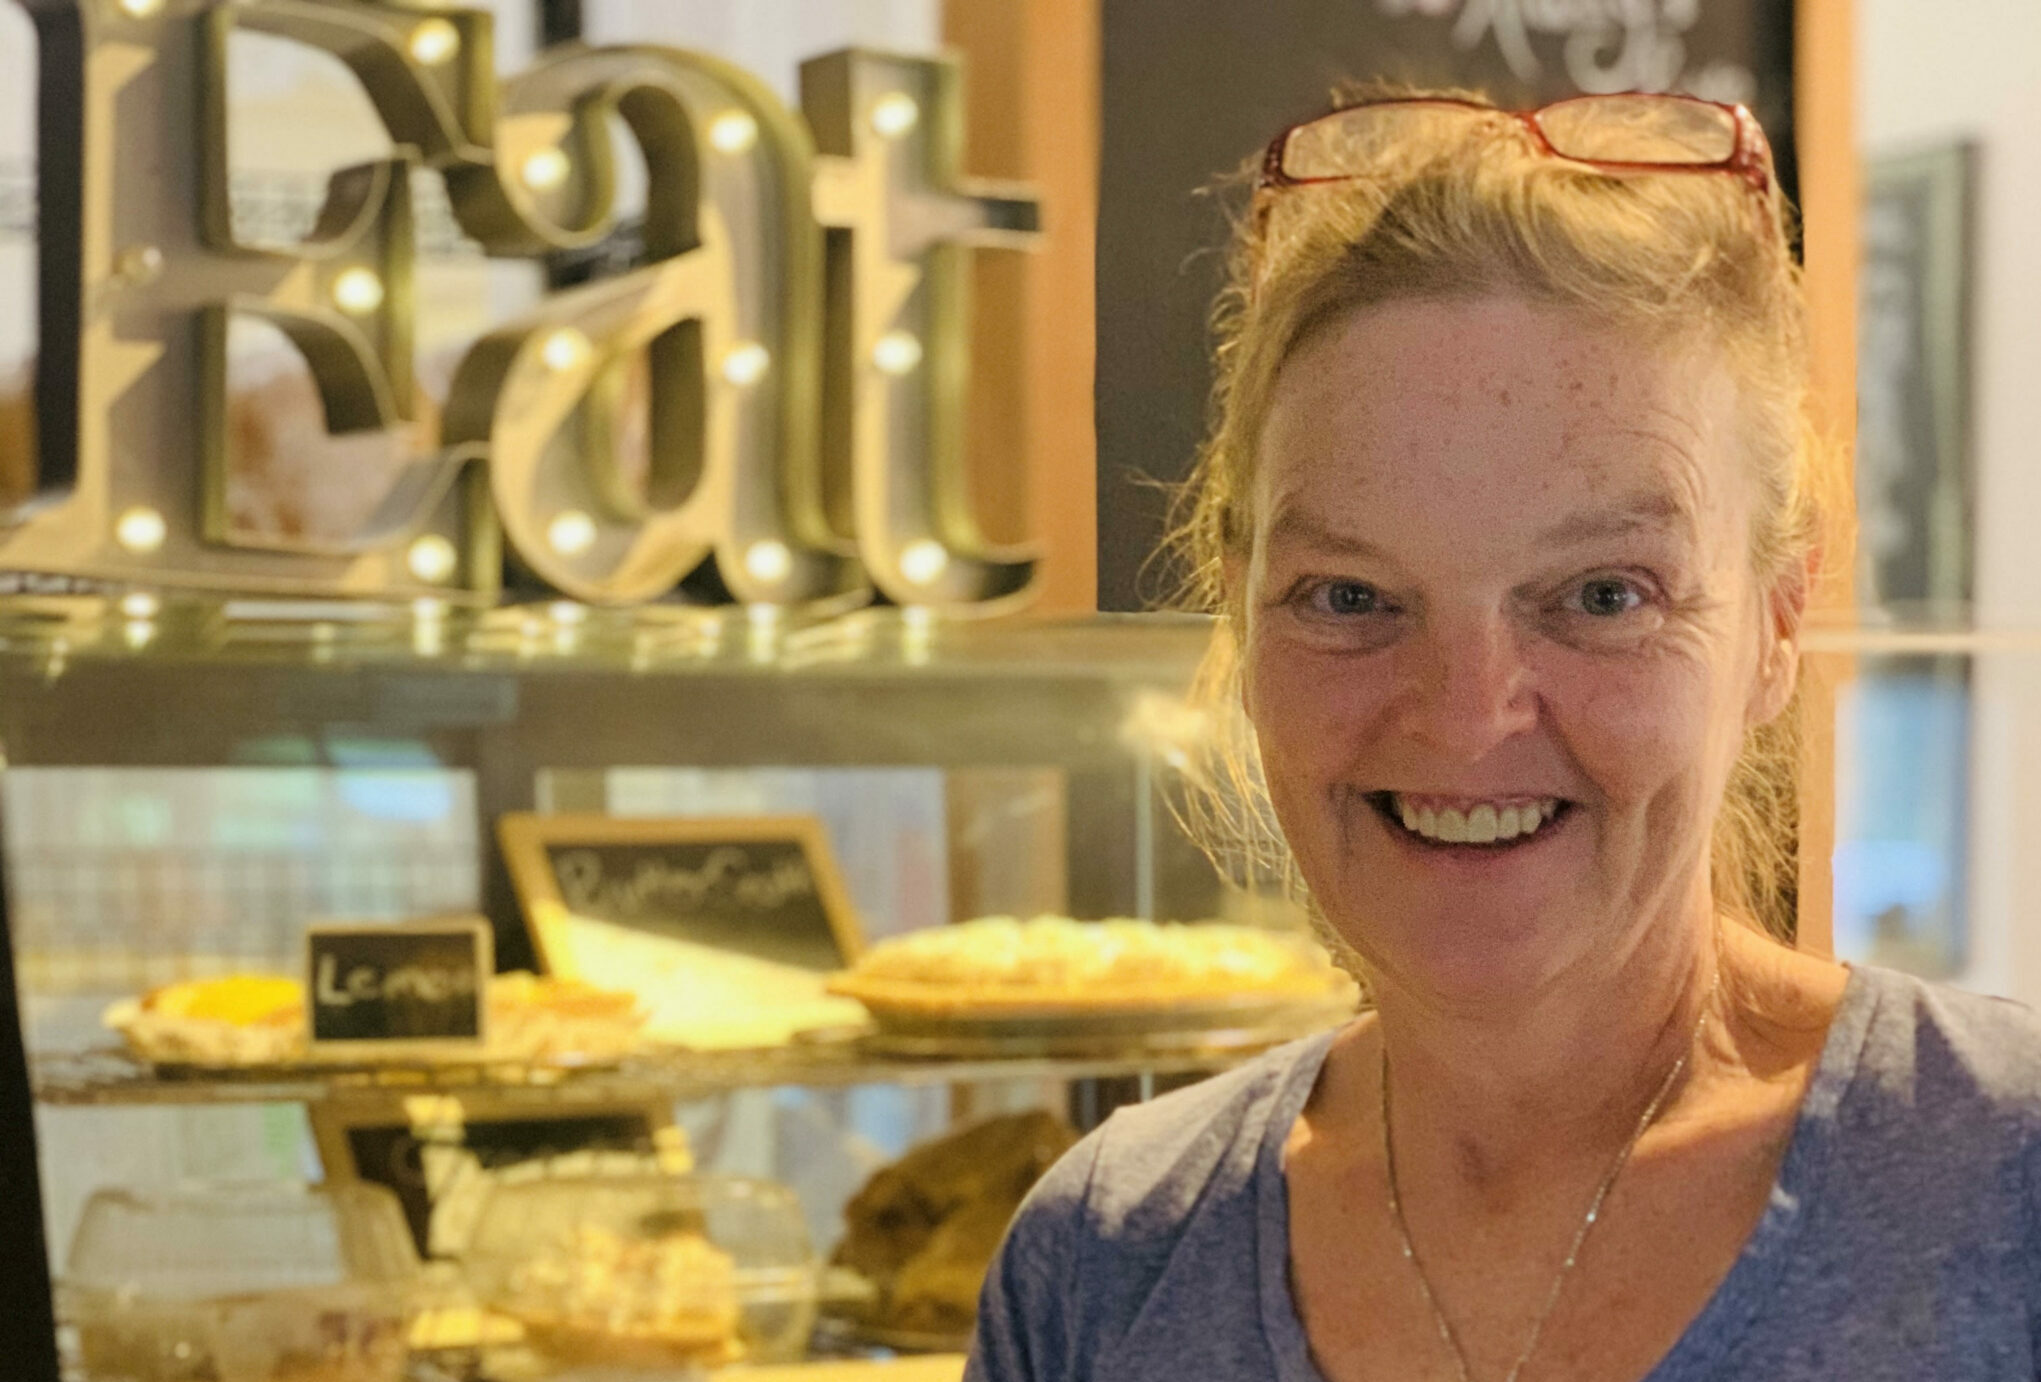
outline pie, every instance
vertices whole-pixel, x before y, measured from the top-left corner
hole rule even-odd
[[[537,1254],[513,1273],[497,1306],[523,1325],[528,1343],[548,1358],[570,1365],[659,1368],[730,1362],[741,1354],[739,1331],[741,1308],[734,1259],[696,1232],[681,1231],[647,1239],[628,1237],[594,1224],[581,1224],[567,1240]]]
[[[244,973],[175,983],[113,1006],[102,1019],[107,1027],[120,1033],[135,1056],[150,1063],[234,1067],[288,1064],[308,1054],[303,983],[286,975]],[[636,998],[576,981],[518,973],[493,976],[488,987],[488,1040],[482,1058],[501,1061],[615,1060],[637,1048],[644,1019]]]
[[[297,980],[278,975],[245,973],[172,984],[110,1008],[103,1019],[107,1026],[121,1034],[136,1057],[153,1063],[228,1066],[277,1064],[294,1058],[303,1051],[305,1022],[303,987]]]
[[[1120,919],[1092,923],[1045,915],[1027,921],[998,916],[919,931],[880,942],[831,983],[831,991],[859,999],[878,1016],[936,1017],[1041,1012],[1138,1012],[1197,1002],[1241,1000],[1328,1000],[1351,990],[1351,983],[1317,944],[1302,936],[1225,923],[1166,924]]]

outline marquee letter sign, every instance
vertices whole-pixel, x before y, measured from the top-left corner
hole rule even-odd
[[[967,255],[981,247],[1025,247],[1038,230],[1030,191],[962,177],[960,75],[948,59],[841,52],[803,68],[804,124],[752,76],[708,56],[662,47],[566,48],[499,80],[487,12],[384,0],[24,0],[40,29],[41,355],[36,381],[41,493],[0,520],[0,570],[252,593],[493,599],[502,550],[567,598],[618,605],[657,599],[708,561],[740,601],[830,609],[883,596],[902,604],[985,610],[1026,596],[1034,557],[985,542],[967,505],[961,419],[967,362]],[[228,337],[239,321],[271,327],[293,346],[315,384],[328,434],[415,434],[412,171],[438,171],[460,227],[492,257],[526,257],[593,246],[617,228],[611,126],[628,131],[646,167],[643,264],[555,294],[477,340],[456,369],[436,441],[394,468],[366,515],[349,531],[310,537],[244,527],[231,512]],[[327,51],[353,71],[392,140],[392,156],[335,173],[312,234],[293,244],[259,242],[236,230],[229,182],[230,42],[243,30]],[[649,379],[649,468],[627,475],[621,447],[631,388]]]

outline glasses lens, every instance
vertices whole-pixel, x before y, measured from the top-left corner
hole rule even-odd
[[[1287,177],[1301,181],[1350,177],[1376,170],[1398,153],[1437,138],[1443,125],[1496,117],[1498,112],[1441,102],[1408,101],[1358,106],[1332,113],[1290,131],[1282,152],[1282,171]]]
[[[1538,124],[1554,151],[1567,158],[1601,162],[1682,165],[1707,165],[1725,162],[1735,154],[1738,140],[1737,119],[1731,110],[1701,101],[1668,96],[1620,95],[1577,99],[1550,106],[1537,115]]]

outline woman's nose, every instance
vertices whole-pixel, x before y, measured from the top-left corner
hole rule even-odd
[[[1532,728],[1538,719],[1536,701],[1515,632],[1499,619],[1459,620],[1428,631],[1418,652],[1418,664],[1408,700],[1406,731],[1436,753],[1454,762],[1475,762],[1507,740]]]

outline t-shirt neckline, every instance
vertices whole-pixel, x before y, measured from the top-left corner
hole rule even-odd
[[[1775,1296],[1777,1279],[1818,1197],[1831,1159],[1840,1106],[1855,1076],[1881,992],[1872,971],[1852,965],[1763,1215],[1725,1278],[1674,1345],[1641,1382],[1698,1382],[1727,1358],[1766,1302]],[[1263,1331],[1276,1365],[1277,1382],[1326,1382],[1313,1359],[1290,1285],[1287,1181],[1283,1169],[1283,1151],[1321,1071],[1336,1033],[1325,1033],[1301,1051],[1271,1103],[1255,1170],[1257,1221],[1256,1257]]]

